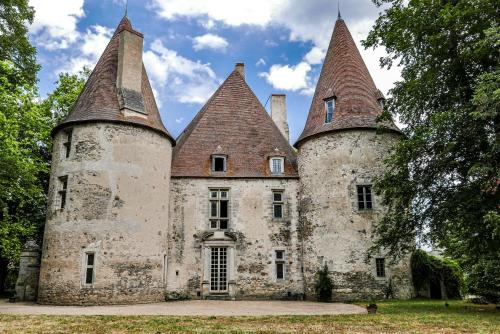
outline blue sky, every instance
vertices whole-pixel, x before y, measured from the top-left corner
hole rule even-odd
[[[323,59],[337,15],[337,0],[129,0],[128,15],[134,28],[144,34],[144,52],[143,59],[157,99],[163,121],[174,138],[183,130],[214,91],[233,69],[236,62],[244,62],[247,82],[264,105],[271,93],[283,93],[287,95],[287,105],[291,142],[296,140],[303,128]],[[93,68],[124,12],[124,0],[29,0],[36,11],[34,24],[30,28],[30,37],[38,51],[38,60],[42,67],[39,75],[40,91],[43,96],[52,90],[59,72],[76,73],[85,66]],[[363,50],[359,43],[367,34],[381,10],[369,0],[352,0],[341,2],[342,16],[347,24],[377,85],[385,94],[400,77],[397,67],[390,70],[379,69],[379,58],[385,54],[383,49]]]

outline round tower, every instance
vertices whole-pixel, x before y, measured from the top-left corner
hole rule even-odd
[[[337,300],[363,299],[381,296],[392,288],[396,297],[410,297],[411,289],[408,262],[404,261],[393,265],[384,253],[369,254],[368,250],[373,244],[374,227],[384,214],[384,208],[380,198],[375,195],[372,187],[375,178],[383,173],[385,159],[401,135],[399,129],[391,122],[385,125],[385,131],[377,132],[377,116],[382,112],[383,96],[376,87],[344,21],[340,17],[336,23],[303,132],[295,145],[298,149],[298,164],[300,180],[300,215],[303,240],[303,259],[307,293],[310,297],[314,292],[314,275],[323,265],[327,264],[334,283],[333,298]]]
[[[164,289],[171,161],[171,153],[174,142],[162,123],[142,60],[143,35],[133,29],[128,19],[124,17],[94,69],[69,116],[53,130],[53,151],[47,213],[42,253],[38,302],[49,304],[110,304],[158,301],[163,299]]]

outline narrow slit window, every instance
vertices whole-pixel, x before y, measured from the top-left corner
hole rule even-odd
[[[335,106],[335,98],[330,98],[325,100],[325,106],[326,112],[325,119],[325,123],[331,123],[333,119]]]
[[[285,251],[283,250],[276,250],[275,253],[275,263],[276,279],[279,280],[284,280],[285,278]]]
[[[376,258],[376,271],[377,277],[385,277],[385,259],[383,258]]]
[[[225,172],[226,170],[227,157],[222,155],[213,155],[212,158],[212,171],[217,172]]]
[[[371,185],[359,185],[361,186],[357,186],[358,206],[359,210],[369,210],[373,208]]]
[[[59,189],[58,193],[59,197],[59,205],[61,210],[65,208],[66,204],[67,195],[68,185],[68,176],[63,176],[59,177]]]
[[[66,140],[63,144],[64,150],[64,154],[65,158],[69,158],[71,149],[72,137],[72,129],[65,130]]]
[[[94,283],[94,278],[95,258],[95,253],[86,253],[86,259],[85,264],[86,262],[85,269],[85,284],[89,285]]]
[[[283,191],[273,191],[273,217],[276,218],[283,218],[283,206],[284,202],[283,201]]]
[[[226,189],[210,189],[210,210],[209,225],[211,229],[221,229],[223,230],[228,229],[229,223],[229,191]]]
[[[270,164],[271,174],[277,174],[277,175],[285,173],[284,172],[284,158],[282,157],[272,157],[270,160]]]

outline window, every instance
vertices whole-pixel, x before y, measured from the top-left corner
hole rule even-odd
[[[372,209],[372,202],[371,185],[359,185],[361,186],[357,186],[358,204],[358,209],[363,210]]]
[[[217,172],[225,172],[226,170],[226,159],[227,157],[223,155],[212,155],[212,171]]]
[[[85,284],[93,284],[94,280],[94,269],[95,257],[95,253],[91,252],[87,252],[89,253],[85,253]]]
[[[274,174],[283,174],[284,172],[284,158],[282,157],[272,157],[270,160],[270,165],[271,173]]]
[[[273,191],[273,217],[276,218],[283,218],[283,191]]]
[[[64,132],[66,136],[66,140],[63,144],[64,148],[64,152],[65,158],[69,158],[70,153],[71,149],[72,135],[72,129],[69,129]]]
[[[210,229],[228,229],[229,215],[229,191],[226,189],[210,189]]]
[[[376,258],[376,271],[377,277],[385,277],[385,259],[383,258]]]
[[[379,105],[383,110],[385,105],[385,100],[384,98],[380,98],[377,100]]]
[[[276,278],[278,280],[284,280],[285,276],[285,251],[283,250],[276,250],[275,253],[275,258]]]
[[[59,202],[60,208],[61,210],[65,208],[66,204],[67,190],[68,180],[68,176],[63,176],[59,177],[59,188],[60,190],[58,191],[59,197]]]
[[[335,98],[330,98],[325,100],[325,108],[326,110],[325,123],[331,123],[333,119],[334,112],[335,106]]]

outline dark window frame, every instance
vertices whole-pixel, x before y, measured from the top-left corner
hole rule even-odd
[[[67,199],[68,185],[68,176],[67,175],[58,177],[59,185],[58,196],[59,194],[59,208],[60,210],[64,210],[66,206]]]
[[[356,189],[358,208],[360,210],[372,210],[373,208],[373,200],[372,185],[366,184],[364,185],[357,185]]]
[[[64,132],[66,136],[66,140],[63,144],[63,146],[65,149],[64,154],[66,159],[69,158],[71,150],[72,138],[73,130],[71,127],[70,129],[66,129]]]
[[[274,252],[275,266],[275,277],[277,281],[284,281],[286,278],[286,263],[285,265],[286,257],[286,251],[284,250],[275,250]],[[279,257],[278,254],[282,254]]]
[[[228,230],[230,221],[230,193],[228,188],[209,188],[209,228],[212,230]]]
[[[211,168],[212,172],[219,173],[223,173],[227,171],[227,155],[215,154],[211,156]],[[217,165],[219,164],[217,162],[219,159],[223,160],[222,161],[222,170],[217,170],[220,169]]]
[[[95,252],[85,252],[85,262],[84,281],[85,285],[90,285],[94,284],[95,278],[95,258],[96,260]]]
[[[376,273],[377,277],[381,278],[386,277],[385,262],[385,258],[377,258],[375,259],[376,267]]]
[[[280,219],[284,218],[284,200],[283,195],[284,197],[284,191],[282,190],[272,190],[273,200],[272,210],[273,218],[276,219]],[[280,215],[277,215],[277,209],[280,213]],[[281,196],[278,199],[277,195]]]

